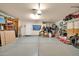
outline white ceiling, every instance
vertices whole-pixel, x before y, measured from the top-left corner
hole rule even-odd
[[[65,16],[78,10],[78,8],[71,8],[71,6],[79,6],[79,4],[75,3],[43,3],[39,4],[42,6],[40,6],[42,11],[42,16],[40,20],[45,21],[50,21],[55,22],[59,20],[62,20]],[[33,8],[37,8],[38,4],[39,3],[3,3],[5,4],[1,3],[0,4],[0,10],[1,10],[15,17],[19,17],[19,19],[24,21],[31,20],[32,20],[30,16],[31,13],[33,13],[33,9],[32,11]]]

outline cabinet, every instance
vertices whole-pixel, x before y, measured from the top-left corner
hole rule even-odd
[[[14,42],[16,39],[15,35],[15,31],[11,30],[13,31],[0,31],[0,44],[1,46]],[[7,34],[8,34],[8,35],[7,36]]]
[[[1,46],[6,44],[5,39],[4,31],[0,31],[0,46]]]

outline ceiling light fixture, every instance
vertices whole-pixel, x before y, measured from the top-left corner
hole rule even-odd
[[[36,14],[32,14],[29,16],[33,19],[40,19],[40,16]]]
[[[33,14],[31,14],[31,18],[34,19],[40,19],[40,17],[42,13],[40,9],[40,2],[38,5],[38,9],[31,9],[33,10]]]
[[[38,10],[37,13],[39,15],[41,15],[42,11],[41,13],[41,10]]]
[[[40,6],[40,2],[38,5],[37,14],[40,15],[41,15],[42,11],[41,13]]]

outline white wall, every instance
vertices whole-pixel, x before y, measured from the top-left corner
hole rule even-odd
[[[26,22],[22,22],[21,30],[21,34],[24,35],[39,35],[39,31],[34,31],[32,25],[42,25],[42,22],[32,21],[28,21]]]

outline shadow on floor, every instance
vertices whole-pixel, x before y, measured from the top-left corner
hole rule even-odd
[[[76,46],[73,46],[78,49],[79,49],[79,44],[78,42]]]
[[[71,45],[76,48],[79,49],[79,44],[78,42],[76,46],[72,45],[72,43],[67,43],[69,44],[65,43],[63,44]]]

